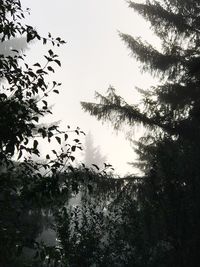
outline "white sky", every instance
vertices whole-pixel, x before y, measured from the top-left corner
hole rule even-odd
[[[79,126],[83,131],[87,132],[90,130],[93,135],[95,144],[101,147],[101,151],[102,155],[106,155],[108,160],[114,167],[117,173],[124,174],[133,170],[125,163],[129,161],[134,161],[135,157],[134,151],[122,133],[116,134],[111,127],[100,122],[81,110],[80,101],[89,101],[93,100],[95,90],[104,94],[110,85],[114,86],[119,94],[123,96],[129,103],[138,102],[138,97],[135,90],[135,86],[143,88],[147,88],[153,83],[153,79],[148,75],[142,75],[139,70],[138,65],[132,57],[130,57],[130,52],[118,36],[118,31],[136,36],[144,36],[146,40],[156,42],[145,21],[138,16],[132,9],[128,8],[128,4],[123,0],[60,0],[56,1],[50,0],[22,0],[23,5],[31,8],[31,15],[26,22],[34,26],[44,37],[50,31],[55,37],[59,36],[68,42],[62,48],[55,51],[59,54],[62,64],[62,68],[57,70],[56,77],[51,77],[62,82],[60,94],[52,97],[50,102],[55,103],[53,111],[55,120],[61,120],[63,125],[69,124],[73,127]],[[28,53],[33,62],[40,61],[47,48],[43,47],[36,43],[30,47]]]

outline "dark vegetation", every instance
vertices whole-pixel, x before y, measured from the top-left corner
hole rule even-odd
[[[50,266],[89,267],[95,266],[178,267],[199,267],[200,227],[200,146],[198,140],[200,133],[200,53],[199,49],[200,9],[199,1],[188,1],[178,0],[156,1],[150,0],[144,4],[128,3],[131,7],[151,23],[152,29],[161,38],[162,46],[159,51],[149,44],[126,34],[119,34],[145,71],[149,71],[160,79],[159,85],[146,91],[140,90],[143,96],[142,104],[131,105],[118,95],[114,88],[109,88],[106,97],[97,93],[98,103],[82,103],[82,108],[98,119],[111,121],[116,129],[126,122],[130,125],[141,124],[148,130],[137,144],[138,164],[144,175],[139,177],[132,176],[115,179],[107,170],[111,166],[106,164],[103,170],[93,163],[93,170],[83,166],[78,168],[73,166],[76,150],[81,148],[80,137],[83,132],[78,128],[74,130],[62,130],[56,125],[44,125],[40,123],[41,118],[51,113],[48,103],[48,94],[58,92],[59,83],[53,81],[51,86],[47,86],[46,77],[54,71],[54,66],[61,64],[51,48],[45,56],[46,63],[43,67],[37,62],[32,66],[27,66],[25,55],[17,51],[12,51],[12,55],[0,55],[0,112],[0,267]],[[34,39],[57,46],[64,44],[62,38],[43,37],[31,26],[23,25],[23,18],[26,12],[21,8],[20,1],[0,0],[0,32],[2,42],[8,42],[14,38],[24,37],[29,42]],[[54,139],[62,147],[46,155],[46,160],[42,161],[38,147],[43,138],[50,142]],[[45,227],[54,230],[58,240],[51,246],[37,240]],[[69,199],[78,195],[80,200],[76,205],[68,206]],[[68,141],[71,135],[75,135],[73,141]]]

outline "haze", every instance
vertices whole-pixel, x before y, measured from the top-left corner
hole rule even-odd
[[[49,31],[55,37],[60,36],[68,43],[59,49],[55,49],[59,55],[62,63],[62,68],[56,70],[56,77],[50,77],[63,83],[59,96],[51,96],[51,103],[55,105],[53,109],[54,114],[52,120],[61,120],[61,125],[70,125],[74,127],[78,126],[86,133],[90,131],[92,133],[95,145],[100,147],[101,154],[107,157],[107,161],[113,165],[117,174],[125,174],[134,170],[127,163],[135,160],[135,154],[124,134],[120,133],[116,134],[108,124],[103,124],[81,110],[80,101],[94,101],[94,91],[105,93],[110,84],[114,86],[119,94],[124,97],[130,103],[136,103],[139,99],[135,87],[147,88],[153,83],[153,79],[146,74],[142,75],[140,72],[139,66],[134,59],[130,56],[130,52],[119,38],[118,31],[136,36],[142,36],[147,40],[156,43],[156,41],[146,22],[129,8],[127,3],[122,0],[61,0],[57,1],[49,0],[45,0],[41,1],[37,0],[31,1],[23,0],[22,4],[31,8],[31,16],[27,17],[27,23],[34,25],[41,35],[46,36]],[[40,61],[47,48],[37,43],[33,43],[29,48],[28,55],[30,62]],[[135,135],[136,139],[140,134],[136,128]]]

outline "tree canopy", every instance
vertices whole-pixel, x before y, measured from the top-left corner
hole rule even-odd
[[[49,33],[47,37],[42,37],[33,27],[24,23],[24,19],[29,10],[22,7],[20,1],[4,0],[0,2],[0,34],[3,50],[0,56],[0,149],[0,237],[0,265],[5,267],[18,266],[25,266],[38,263],[40,267],[44,258],[42,250],[36,241],[37,235],[43,231],[45,215],[50,207],[52,208],[58,206],[60,202],[66,203],[73,186],[72,182],[57,178],[60,173],[68,173],[73,171],[72,164],[75,158],[74,156],[75,150],[80,148],[80,141],[76,138],[82,133],[79,128],[72,130],[69,127],[64,130],[60,129],[57,124],[41,124],[41,118],[48,114],[52,113],[48,103],[48,97],[51,93],[58,94],[60,83],[55,81],[47,82],[47,77],[53,73],[56,65],[61,66],[61,63],[57,55],[53,52],[53,48],[49,49],[44,56],[46,62],[43,66],[37,61],[31,66],[26,63],[26,55],[20,51],[20,40],[26,40],[25,45],[33,40],[41,41],[44,45],[48,42],[52,46],[59,46],[65,43],[60,37],[53,38]],[[60,146],[62,142],[66,147],[65,152],[62,147],[58,149],[54,149],[50,150],[45,159],[41,159],[39,144],[44,140],[50,143],[54,139]],[[28,261],[24,258],[26,249],[38,249],[39,253],[34,259],[33,254]],[[74,140],[70,144],[68,141],[68,135],[75,135]],[[19,50],[14,49],[11,44],[17,42]]]
[[[69,126],[66,130],[60,129],[57,124],[41,125],[41,118],[52,112],[48,102],[49,93],[59,93],[58,87],[62,85],[55,81],[48,85],[46,78],[53,73],[55,65],[61,66],[58,56],[53,52],[53,47],[66,43],[59,37],[55,38],[50,35],[43,37],[31,26],[23,24],[23,19],[27,11],[23,9],[19,0],[0,0],[0,31],[2,44],[6,45],[17,38],[25,38],[27,43],[35,39],[45,44],[49,42],[52,46],[44,56],[46,61],[43,66],[38,62],[30,66],[26,62],[26,55],[14,49],[11,54],[0,54],[0,176],[0,265],[4,267],[19,266],[74,266],[93,267],[110,266],[165,267],[172,266],[181,267],[198,267],[200,240],[200,178],[199,160],[200,156],[199,135],[200,131],[199,54],[199,24],[200,6],[198,1],[189,1],[175,0],[159,1],[149,0],[141,4],[129,1],[129,6],[151,23],[152,29],[161,41],[161,48],[157,48],[138,38],[120,32],[120,36],[144,70],[159,78],[159,84],[146,91],[140,89],[143,99],[141,103],[133,105],[122,98],[113,87],[109,87],[107,95],[96,93],[98,103],[82,103],[82,108],[98,119],[111,121],[115,129],[119,129],[122,124],[127,123],[132,127],[136,124],[142,124],[148,131],[137,143],[138,164],[144,176],[132,176],[116,179],[105,171],[111,166],[105,164],[105,169],[101,170],[94,162],[92,171],[85,167],[74,167],[75,151],[81,148],[80,136],[83,132],[78,128],[72,131]],[[57,237],[56,245],[52,246],[38,242],[37,238],[45,226],[55,230]],[[47,140],[50,144],[54,139],[60,146],[58,150],[52,148],[42,161],[39,148],[40,140]],[[81,197],[79,203],[69,206],[69,198],[76,198],[78,193]],[[74,140],[69,142],[69,135],[75,134]]]
[[[133,56],[140,62],[143,69],[158,77],[160,81],[158,85],[150,88],[146,91],[140,89],[143,99],[141,104],[135,105],[128,103],[120,96],[116,92],[114,88],[109,88],[106,96],[96,93],[97,103],[82,102],[83,109],[100,120],[110,121],[117,130],[122,124],[127,123],[131,126],[142,123],[149,132],[138,142],[136,151],[139,157],[139,165],[142,169],[144,176],[140,183],[135,185],[132,195],[136,192],[137,208],[140,218],[140,230],[139,239],[131,244],[137,253],[132,255],[131,265],[123,265],[124,266],[198,266],[198,255],[200,224],[200,203],[199,192],[200,188],[199,179],[200,175],[199,166],[200,148],[198,144],[200,124],[199,101],[200,97],[199,86],[199,21],[200,7],[198,1],[150,1],[141,4],[130,1],[128,5],[150,22],[152,29],[160,39],[162,45],[159,49],[140,39],[133,37],[128,34],[120,33],[121,38],[131,51]],[[138,235],[138,228],[133,234],[134,238]]]

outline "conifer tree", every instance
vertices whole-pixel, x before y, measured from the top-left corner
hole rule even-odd
[[[90,165],[91,167],[93,163],[94,164],[101,167],[106,161],[106,156],[101,155],[101,152],[99,147],[95,147],[94,145],[92,133],[90,132],[88,132],[87,136],[86,134],[85,142],[84,159],[84,164],[89,167]]]
[[[156,87],[152,87],[148,91],[140,90],[143,96],[142,104],[134,105],[128,103],[120,96],[116,92],[114,88],[109,88],[107,96],[96,93],[99,103],[82,103],[83,109],[100,120],[108,120],[112,122],[115,128],[119,128],[124,122],[131,125],[142,124],[148,129],[148,135],[144,136],[138,143],[137,151],[143,167],[144,176],[141,183],[137,187],[137,198],[142,228],[139,242],[133,244],[140,253],[133,257],[134,266],[198,266],[200,239],[200,171],[199,167],[200,153],[199,137],[200,133],[200,93],[199,89],[200,79],[200,19],[200,1],[188,0],[177,0],[157,1],[151,0],[141,4],[129,1],[129,6],[151,23],[151,28],[160,39],[162,44],[161,49],[157,49],[150,44],[127,34],[120,33],[120,36],[131,51],[133,56],[141,63],[142,68],[160,79],[160,83]]]

